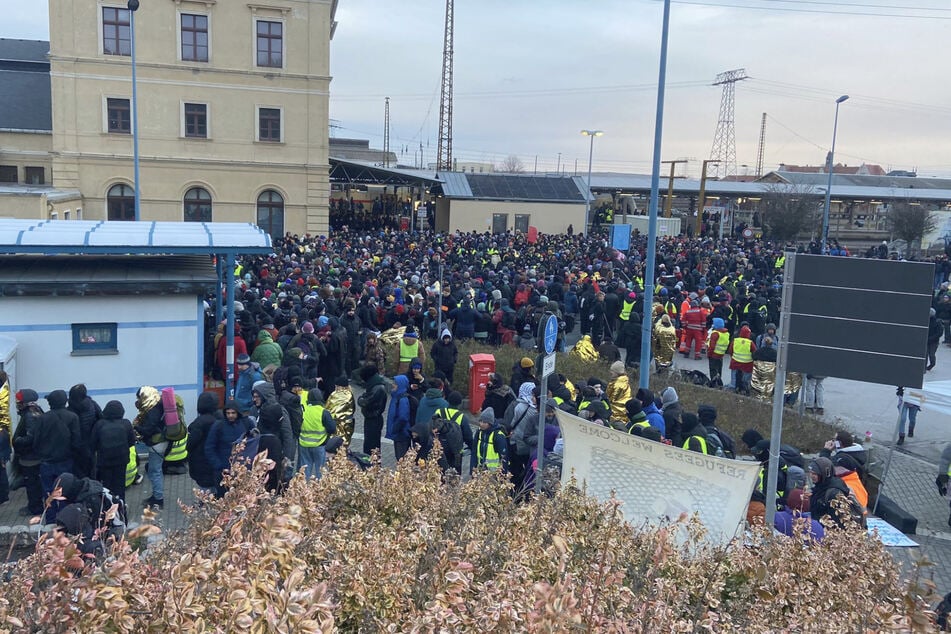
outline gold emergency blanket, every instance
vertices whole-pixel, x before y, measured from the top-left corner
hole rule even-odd
[[[626,407],[626,403],[633,398],[628,376],[621,375],[611,381],[608,385],[606,395],[610,403],[611,417],[611,422],[621,422],[625,423],[629,422]]]
[[[776,365],[774,362],[760,361],[754,361],[751,382],[751,389],[753,396],[767,400],[773,397],[776,372]],[[802,377],[800,373],[791,372],[787,372],[784,390],[786,396],[799,392],[802,385]]]
[[[349,446],[354,430],[355,401],[352,393],[349,388],[337,388],[328,397],[325,404],[325,408],[329,411],[337,426],[337,435],[343,438],[345,448]]]
[[[404,326],[390,328],[383,332],[379,337],[381,342],[387,345],[393,345],[398,344],[405,334],[406,327]]]
[[[659,367],[671,367],[674,355],[678,347],[678,340],[676,330],[673,326],[665,326],[662,322],[658,322],[654,325],[653,336],[653,353]]]
[[[569,353],[587,362],[596,362],[598,359],[598,353],[591,340],[590,335],[584,335],[575,345]]]

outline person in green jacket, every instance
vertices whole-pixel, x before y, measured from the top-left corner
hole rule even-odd
[[[251,360],[259,364],[261,368],[265,368],[270,365],[281,366],[283,358],[283,351],[278,343],[274,342],[269,332],[263,329],[258,333],[257,344],[252,352]]]

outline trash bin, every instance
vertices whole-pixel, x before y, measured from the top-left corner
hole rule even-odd
[[[489,381],[489,375],[495,372],[495,359],[493,354],[472,354],[469,358],[469,401],[470,411],[474,414],[479,413],[484,399],[487,385]]]

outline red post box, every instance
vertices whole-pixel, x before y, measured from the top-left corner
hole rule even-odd
[[[469,402],[470,410],[473,414],[477,414],[481,411],[481,407],[485,397],[486,387],[489,381],[489,375],[495,372],[495,359],[493,354],[472,354],[469,358]]]

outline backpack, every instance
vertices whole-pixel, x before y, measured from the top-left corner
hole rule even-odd
[[[288,384],[289,368],[285,366],[282,366],[275,369],[271,378],[271,380],[275,390],[275,394],[279,396],[288,389]]]
[[[440,417],[436,417],[433,427],[441,444],[443,443],[444,450],[451,452],[454,456],[458,456],[461,452],[464,444],[460,425],[456,424],[449,420]]]
[[[163,433],[164,439],[171,442],[176,442],[184,439],[187,435],[187,428],[185,424],[185,413],[184,404],[181,398],[175,394],[173,388],[167,387],[162,389],[161,394],[161,401],[164,412],[164,417],[165,425]]]
[[[797,467],[801,470],[804,470],[805,466],[804,458],[799,450],[787,445],[781,445],[780,456],[785,460],[788,465]]]
[[[263,436],[273,436],[273,434],[263,434],[255,427],[252,427],[233,444],[238,445],[243,442],[245,446],[236,454],[236,458],[240,459],[245,465],[249,466],[253,463],[255,456],[260,452],[260,441]]]
[[[720,445],[726,457],[736,459],[736,448],[735,441],[730,434],[725,431],[715,427],[711,430],[717,437],[720,442]]]
[[[313,347],[310,342],[309,339],[302,335],[301,337],[295,345],[295,347],[299,348],[305,355],[309,356],[313,356]]]

